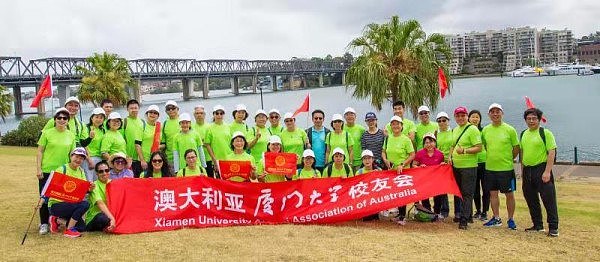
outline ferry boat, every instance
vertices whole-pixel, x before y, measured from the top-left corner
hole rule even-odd
[[[507,73],[508,76],[517,77],[532,77],[542,76],[546,75],[542,73],[545,71],[541,68],[537,67],[526,66],[521,68],[520,68]]]
[[[544,69],[547,74],[551,76],[560,75],[593,75],[595,71],[592,71],[592,66],[585,64],[580,64],[576,62],[572,64],[559,64],[553,63],[552,65],[545,68]]]

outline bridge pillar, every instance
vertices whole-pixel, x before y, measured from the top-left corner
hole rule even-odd
[[[232,92],[234,95],[238,95],[239,93],[239,77],[237,76],[235,76],[230,78],[231,84]]]
[[[182,79],[182,81],[183,97],[184,101],[189,101],[193,94],[193,81],[194,80],[185,78],[186,79]]]
[[[129,89],[130,98],[133,99],[137,100],[140,104],[141,102],[141,89],[142,83],[141,79],[136,80],[136,86],[130,86]]]
[[[320,73],[318,77],[318,81],[319,87],[323,87],[324,85],[324,78],[323,73]]]
[[[207,76],[203,78],[202,79],[203,93],[203,97],[204,99],[208,99],[209,97],[209,77]]]
[[[259,76],[256,75],[252,76],[252,83],[253,93],[256,93],[257,91],[258,77]]]
[[[271,77],[272,89],[273,91],[277,91],[278,86],[277,81],[277,77],[276,75],[272,75]]]
[[[301,74],[301,80],[300,87],[304,88],[308,87],[307,84],[307,75],[303,74],[302,76]]]
[[[68,85],[59,85],[57,89],[58,93],[59,103],[59,107],[63,107],[65,104],[66,100],[70,95],[70,89]]]
[[[13,94],[14,100],[13,102],[15,115],[17,116],[21,116],[23,113],[22,101],[21,92],[21,87],[17,85],[13,87]],[[43,106],[43,101],[41,101],[39,106]]]
[[[342,81],[341,83],[342,85],[346,85],[346,75],[344,71],[343,73],[340,74],[342,74],[341,81]]]
[[[292,74],[293,75],[289,75],[288,77],[288,81],[289,87],[288,85],[288,90],[292,90],[293,89],[294,75]]]

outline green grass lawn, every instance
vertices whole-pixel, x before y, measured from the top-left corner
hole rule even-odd
[[[515,218],[519,227],[518,231],[508,230],[505,226],[500,228],[484,228],[479,221],[467,231],[458,230],[457,225],[449,221],[430,223],[409,222],[406,226],[399,226],[387,221],[364,222],[356,221],[324,226],[304,225],[252,226],[178,230],[174,231],[125,235],[109,235],[101,233],[85,233],[82,238],[70,239],[57,235],[37,235],[38,219],[37,214],[26,244],[21,247],[20,242],[37,198],[37,179],[35,175],[35,148],[0,147],[0,158],[4,164],[3,173],[0,177],[0,202],[4,210],[0,219],[0,249],[3,261],[46,261],[71,259],[118,260],[134,260],[138,261],[157,260],[279,260],[287,261],[308,260],[411,260],[415,259],[464,261],[503,260],[600,260],[600,183],[581,181],[562,181],[557,183],[560,221],[560,238],[550,238],[540,233],[524,233],[523,229],[530,226],[529,214],[521,192],[517,191],[517,209]],[[506,216],[504,198],[501,198],[501,215]]]

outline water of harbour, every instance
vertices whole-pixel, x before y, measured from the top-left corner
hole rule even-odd
[[[488,105],[494,102],[500,103],[504,108],[506,122],[514,126],[519,132],[526,127],[522,115],[525,108],[524,96],[529,96],[544,113],[548,120],[545,126],[555,134],[558,146],[559,160],[573,160],[573,147],[578,146],[579,160],[600,160],[600,140],[597,133],[600,128],[600,118],[597,114],[600,103],[600,75],[593,76],[566,76],[519,78],[504,77],[455,79],[452,85],[451,94],[441,101],[434,113],[445,111],[452,115],[452,110],[459,105],[465,105],[469,110],[478,109],[484,113],[483,124],[490,123],[486,114]],[[283,113],[299,107],[306,95],[310,93],[310,110],[320,108],[326,112],[326,118],[330,118],[333,113],[342,113],[345,107],[352,106],[357,110],[361,124],[365,112],[374,111],[368,100],[358,100],[351,97],[351,89],[347,91],[345,87],[337,86],[293,91],[265,92],[263,96],[265,111],[275,107]],[[171,99],[178,101],[182,112],[192,112],[194,107],[200,103],[210,110],[215,105],[220,104],[231,111],[237,103],[245,103],[252,115],[261,105],[259,94],[247,94],[236,96],[227,96],[227,91],[211,91],[212,99],[199,99],[183,102],[180,94],[143,95],[141,112],[150,104],[157,104],[162,108],[166,100]],[[390,103],[387,103],[381,112],[376,112],[381,126],[388,121],[392,114]],[[19,120],[11,115],[0,127],[2,133],[17,127]],[[300,127],[309,127],[310,122],[306,114],[301,114],[297,121]],[[85,105],[82,110],[84,122],[88,121],[92,109],[91,105]],[[31,102],[24,101],[24,109]],[[119,112],[126,115],[125,109],[120,109]],[[167,114],[161,113],[161,119],[165,118]],[[253,124],[253,119],[249,118],[249,123]],[[231,118],[229,110],[227,114]]]

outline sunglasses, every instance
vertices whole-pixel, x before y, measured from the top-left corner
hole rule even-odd
[[[101,169],[96,172],[100,173],[109,173],[110,171],[110,169]]]
[[[315,117],[312,119],[317,120],[323,120],[323,117]]]
[[[195,159],[198,157],[194,156],[190,156],[186,157],[186,159]]]
[[[166,107],[166,110],[169,111],[175,110],[178,108],[176,107]]]
[[[164,161],[161,159],[154,159],[153,158],[152,163],[161,163]]]
[[[439,123],[446,122],[449,120],[445,119],[438,119],[437,122]]]
[[[285,123],[292,122],[294,121],[290,119],[287,120],[284,120]]]
[[[425,115],[429,114],[429,112],[420,112],[419,115]]]
[[[333,121],[333,123],[343,123],[343,121],[341,120],[337,120]]]
[[[218,115],[223,115],[226,113],[222,111],[218,111],[213,114]]]
[[[159,113],[155,111],[150,111],[146,113],[151,114],[158,115]]]
[[[274,116],[270,116],[271,119],[277,119],[280,117],[275,115]]]
[[[124,164],[127,162],[124,160],[116,160],[112,163],[120,164]]]
[[[55,118],[58,120],[68,120],[69,118],[70,117],[59,116]]]

